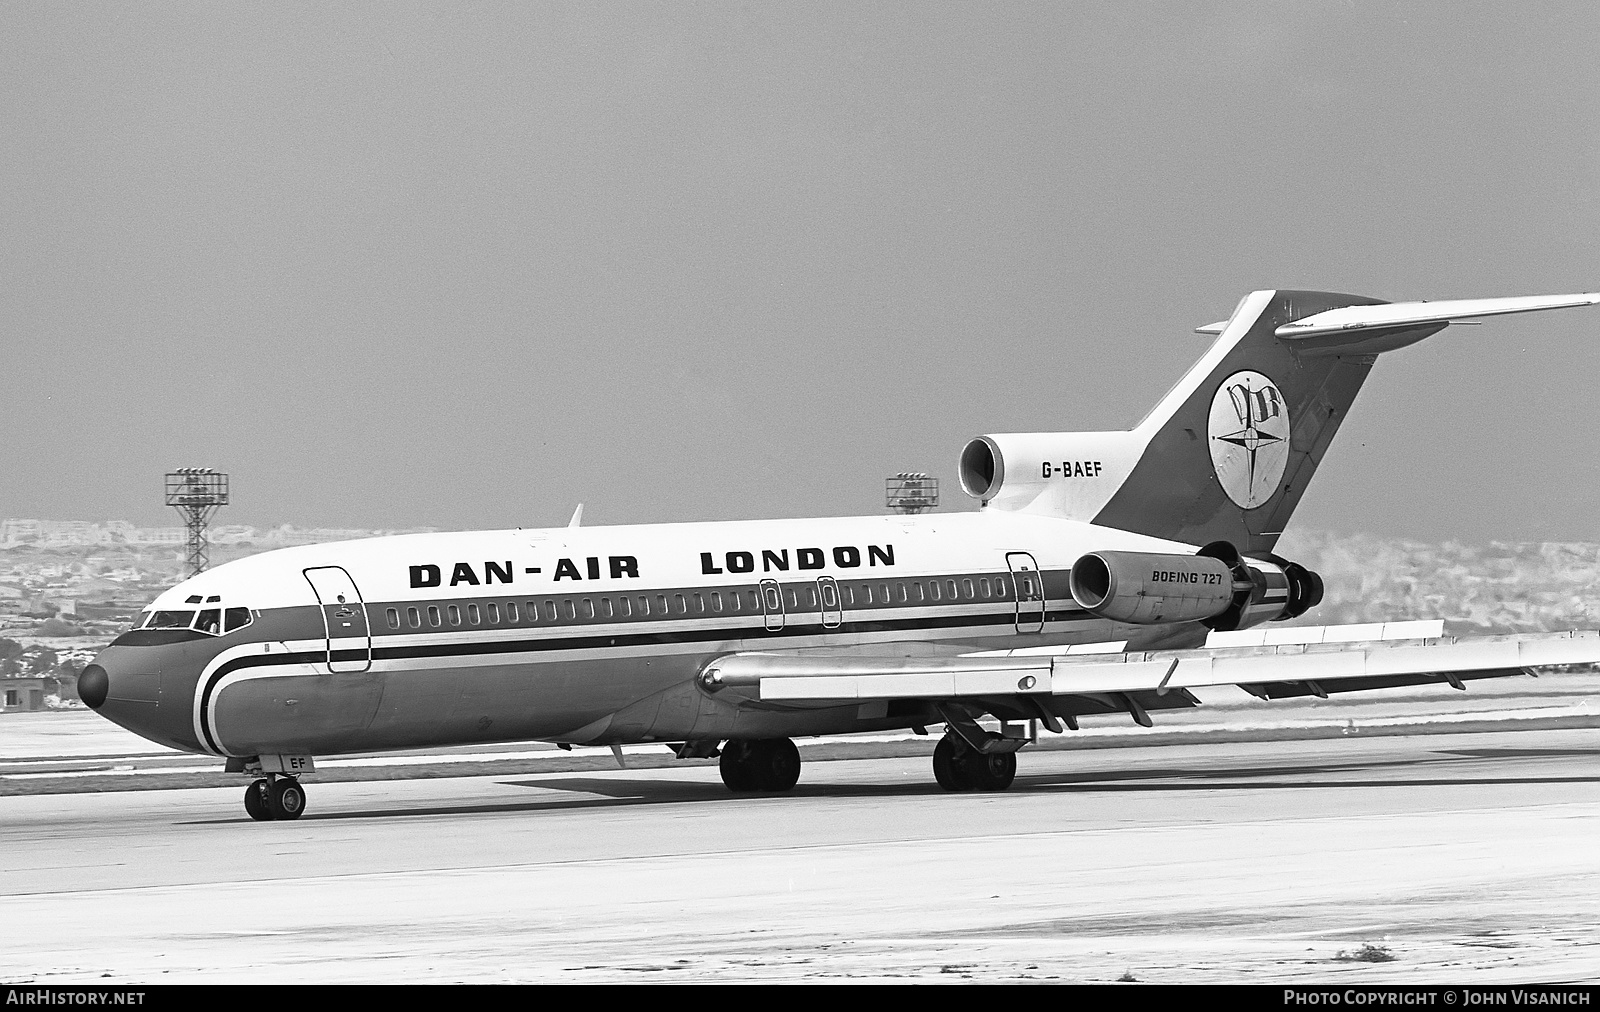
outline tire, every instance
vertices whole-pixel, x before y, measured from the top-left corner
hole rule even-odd
[[[268,784],[264,779],[258,779],[248,786],[245,793],[244,807],[251,819],[258,821],[271,821],[274,816],[267,800]]]
[[[962,773],[970,790],[985,791],[1003,791],[1010,787],[1014,780],[1016,771],[1016,753],[1009,752],[989,754],[969,754],[962,766]]]
[[[938,785],[946,791],[957,792],[968,789],[963,782],[963,778],[958,774],[957,755],[957,744],[950,735],[944,735],[938,742],[933,757],[933,770]]]
[[[275,781],[269,786],[268,793],[269,805],[273,818],[287,821],[297,819],[303,814],[306,803],[305,789],[293,779],[285,777]]]
[[[783,792],[791,790],[797,783],[801,770],[801,761],[796,747],[789,738],[761,740],[752,744],[751,764],[757,789],[772,792]]]
[[[730,790],[739,793],[746,792],[756,789],[751,760],[752,743],[743,741],[729,741],[723,748],[719,763],[719,769],[723,782]]]

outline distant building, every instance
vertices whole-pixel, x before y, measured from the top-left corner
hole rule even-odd
[[[32,677],[9,677],[0,679],[0,713],[35,711],[46,709],[45,700],[47,692],[52,693],[57,692],[58,684],[55,678]]]

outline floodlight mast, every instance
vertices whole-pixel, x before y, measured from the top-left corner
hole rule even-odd
[[[908,515],[918,514],[939,505],[938,479],[924,473],[903,472],[886,479],[886,504],[889,509]]]
[[[204,571],[209,565],[208,541],[206,537],[206,528],[217,507],[229,504],[229,488],[228,475],[209,468],[181,468],[165,474],[165,491],[166,505],[176,508],[184,518],[186,530],[186,562],[192,576]]]

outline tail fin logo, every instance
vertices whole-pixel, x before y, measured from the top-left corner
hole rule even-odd
[[[1277,490],[1287,464],[1290,441],[1290,421],[1287,406],[1279,389],[1266,375],[1252,371],[1242,371],[1229,376],[1214,394],[1208,425],[1210,451],[1218,481],[1230,499],[1243,509],[1254,509],[1266,503]]]

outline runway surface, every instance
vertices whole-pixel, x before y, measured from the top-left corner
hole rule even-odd
[[[310,809],[298,823],[251,823],[241,811],[242,786],[0,797],[0,919],[12,929],[0,956],[0,980],[52,982],[447,982],[454,981],[1023,980],[1209,982],[1505,982],[1600,979],[1600,731],[1583,729],[1024,752],[1017,786],[1002,795],[945,794],[934,787],[925,756],[808,762],[797,790],[783,797],[731,796],[710,766],[534,773],[377,782],[309,783]],[[1368,942],[1388,948],[1392,963],[1343,960]]]

